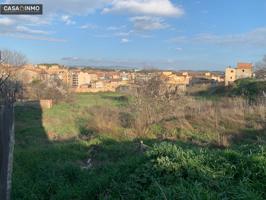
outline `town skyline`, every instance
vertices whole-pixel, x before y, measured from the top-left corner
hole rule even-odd
[[[14,50],[22,52],[29,58],[29,62],[34,64],[43,63],[57,63],[72,66],[81,66],[108,67],[121,66],[131,68],[156,68],[174,70],[223,70],[226,66],[233,65],[239,61],[244,62],[255,63],[261,59],[265,53],[266,35],[265,11],[266,1],[260,0],[255,2],[237,0],[233,2],[226,0],[222,2],[217,0],[212,1],[154,0],[131,0],[127,1],[121,0],[112,1],[108,0],[94,1],[79,0],[74,3],[70,1],[57,1],[43,0],[37,3],[42,3],[44,7],[44,14],[40,16],[0,16],[0,48]],[[36,3],[36,1],[25,0],[18,3]],[[16,3],[16,0],[2,1],[0,3]]]

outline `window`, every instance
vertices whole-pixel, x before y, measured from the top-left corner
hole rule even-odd
[[[232,73],[235,71],[231,70],[231,74]]]
[[[245,72],[244,68],[242,71],[243,72]]]

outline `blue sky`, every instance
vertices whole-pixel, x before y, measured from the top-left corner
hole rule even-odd
[[[44,7],[44,16],[0,16],[0,48],[20,51],[26,55],[31,63],[55,62],[70,65],[112,66],[143,67],[152,67],[168,69],[213,70],[222,70],[229,65],[235,66],[238,61],[247,62],[258,62],[266,52],[266,0],[260,0],[127,0],[42,0],[38,1],[30,0],[0,0],[1,3],[42,3]]]

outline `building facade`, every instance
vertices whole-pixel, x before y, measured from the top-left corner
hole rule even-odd
[[[225,86],[227,86],[231,84],[235,81],[239,79],[248,78],[254,77],[253,76],[253,65],[250,63],[238,63],[236,68],[227,67],[225,71]]]

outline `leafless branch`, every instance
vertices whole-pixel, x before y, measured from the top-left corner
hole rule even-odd
[[[16,80],[16,75],[15,77],[14,68],[22,66],[27,63],[26,62],[26,57],[22,54],[18,52],[14,51],[7,50],[3,50],[2,52],[1,50],[0,71],[0,99],[1,103],[8,104],[12,104],[16,101],[17,97],[22,89],[21,83],[20,82]]]
[[[265,55],[262,60],[263,61],[261,61],[257,63],[256,63],[255,67],[256,71],[255,70],[256,78],[261,79],[266,79],[266,55]]]

